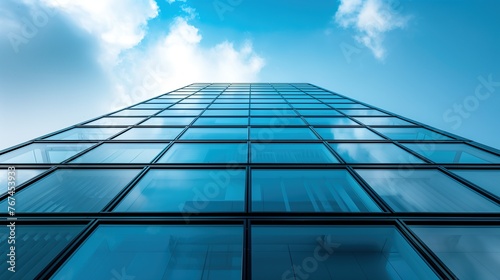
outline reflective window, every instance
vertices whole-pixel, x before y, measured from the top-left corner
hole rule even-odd
[[[250,121],[251,126],[252,125],[262,125],[276,127],[286,126],[297,125],[306,125],[302,119],[297,117],[280,118],[276,117],[267,118],[265,117],[252,117]]]
[[[251,108],[254,109],[291,109],[289,105],[287,104],[251,104]]]
[[[375,126],[381,125],[379,126],[385,125],[389,126],[390,125],[415,125],[411,123],[395,117],[355,117],[355,119],[361,122],[366,125]]]
[[[208,107],[208,104],[201,104],[197,103],[199,104],[176,104],[169,108],[170,109],[204,109]]]
[[[373,132],[365,128],[314,128],[320,134],[323,139],[332,140],[379,140],[384,139]]]
[[[252,144],[251,153],[252,162],[255,163],[338,163],[338,161],[324,145],[320,143],[257,143]]]
[[[154,117],[149,119],[140,125],[164,126],[173,125],[187,125],[191,123],[194,119],[194,117]]]
[[[201,115],[204,116],[247,116],[248,114],[248,110],[234,110],[229,109],[225,110],[207,110]]]
[[[368,107],[360,104],[350,104],[336,103],[332,103],[331,106],[337,109],[368,109]]]
[[[126,125],[124,126],[132,125],[136,124],[141,121],[145,119],[141,117],[104,117],[85,124],[86,125]]]
[[[326,125],[333,126],[354,125],[358,126],[360,125],[346,117],[330,117],[326,118],[322,117],[307,117],[305,118],[308,123],[312,125]]]
[[[251,234],[252,246],[251,250],[252,272],[252,279],[320,279],[324,280],[339,279],[439,279],[420,256],[394,226],[253,226]]]
[[[112,116],[149,116],[154,114],[160,111],[161,110],[148,110],[142,109],[136,110],[130,109],[127,109],[120,111],[111,115]]]
[[[361,176],[391,207],[395,212],[500,212],[500,207],[467,187],[447,176],[442,172],[435,170],[414,170],[410,172],[407,170],[403,171],[399,170],[356,170]]]
[[[64,169],[56,171],[37,181],[16,193],[16,212],[81,212],[99,212],[119,193],[139,172],[138,170],[128,169]],[[7,209],[7,201],[3,200],[0,204],[1,209]]]
[[[201,117],[197,119],[197,121],[193,124],[196,125],[242,125],[247,126],[248,124],[248,118],[244,117],[227,117],[223,118],[217,117]]]
[[[454,173],[480,187],[499,197],[500,197],[500,170],[450,170]]]
[[[439,133],[424,128],[418,127],[406,128],[382,127],[384,128],[376,128],[375,130],[394,140],[453,140],[453,139]]]
[[[450,144],[430,143],[426,144],[422,143],[418,143],[414,144],[402,144],[405,146],[425,157],[437,163],[464,163],[477,164],[500,163],[500,157],[496,155],[473,147],[465,144]]]
[[[4,253],[2,262],[0,262],[0,279],[36,279],[38,274],[63,250],[84,227],[83,225],[16,225],[16,229],[15,258],[16,265],[15,272],[8,271],[10,264],[6,261],[11,257],[5,256],[10,253],[8,242],[9,235],[9,231],[5,230],[0,231],[0,250]]]
[[[256,140],[263,140],[267,141],[278,140],[316,140],[318,139],[314,133],[308,128],[288,128],[276,127],[256,128],[254,127],[250,129],[251,139]]]
[[[164,109],[169,106],[171,105],[169,104],[150,104],[142,103],[144,104],[139,104],[132,107],[134,109]]]
[[[327,109],[331,108],[324,104],[316,103],[318,104],[293,104],[292,106],[297,109],[318,109],[316,108],[323,109]]]
[[[94,145],[87,143],[79,143],[69,144],[53,143],[49,144],[45,143],[34,143],[14,150],[10,152],[0,155],[0,163],[59,163]]]
[[[342,115],[338,112],[332,109],[328,110],[315,110],[299,109],[298,111],[301,115],[306,116],[340,116]]]
[[[190,128],[182,135],[180,139],[187,140],[244,140],[248,139],[248,128],[217,128]]]
[[[208,226],[166,225],[100,225],[83,243],[55,274],[53,279],[121,279],[125,276],[129,279],[210,279],[216,280],[223,279],[242,279],[242,266],[243,230],[241,226]]]
[[[292,110],[282,109],[277,109],[269,110],[265,109],[262,109],[258,110],[251,110],[251,115],[254,116],[269,116],[273,117],[290,116],[294,116],[298,115]]]
[[[500,264],[500,227],[496,226],[491,227],[485,226],[411,226],[411,230],[415,232],[418,236],[455,275],[459,279],[498,279],[499,275],[498,271]]]
[[[248,103],[246,103],[241,104],[216,104],[210,105],[209,109],[247,109],[249,108],[249,104]]]
[[[425,162],[391,143],[340,143],[338,144],[330,144],[335,151],[348,163],[423,163]]]
[[[388,116],[387,114],[377,110],[371,109],[339,109],[340,112],[347,114],[345,115],[354,116]]]
[[[18,186],[22,184],[32,178],[40,174],[45,171],[47,170],[43,169],[17,169],[16,167],[15,172],[15,185]],[[8,181],[9,176],[9,172],[7,168],[3,168],[1,169],[0,170],[0,189],[0,194],[7,191]]]
[[[52,136],[46,138],[44,139],[51,140],[104,140],[114,135],[123,130],[123,128],[106,128],[76,128],[70,129]]]
[[[174,117],[179,116],[185,117],[183,116],[197,116],[203,111],[201,110],[194,110],[196,109],[188,110],[179,110],[181,109],[175,110],[171,109],[173,110],[168,109],[161,112],[158,116],[170,116]]]
[[[244,208],[245,186],[245,170],[238,170],[224,169],[220,170],[150,170],[127,195],[117,207],[114,212],[180,212],[190,213],[209,212],[242,212]]]
[[[172,140],[176,138],[185,128],[175,128],[171,127],[165,128],[144,128],[138,127],[140,128],[133,128],[118,136],[113,139],[118,140]]]
[[[247,163],[247,143],[176,143],[171,147],[169,148],[166,154],[159,159],[158,163]]]
[[[101,145],[94,149],[82,155],[71,162],[72,163],[149,163],[165,148],[167,144],[163,143],[107,143]]]
[[[277,212],[380,212],[379,208],[364,191],[361,187],[347,171],[343,170],[252,170],[252,211]]]

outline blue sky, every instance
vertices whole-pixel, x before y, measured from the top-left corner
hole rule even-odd
[[[19,143],[146,99],[193,82],[308,82],[499,149],[500,89],[500,1],[386,0],[301,1],[297,0],[113,0],[103,1],[37,0],[2,0],[0,4],[0,118],[0,150]]]

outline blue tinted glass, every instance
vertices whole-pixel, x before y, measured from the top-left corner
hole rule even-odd
[[[214,104],[209,107],[211,109],[247,109],[249,108],[249,104],[247,103],[245,104]]]
[[[106,143],[108,144],[103,144],[92,150],[75,159],[70,163],[150,163],[168,144],[150,143]]]
[[[113,169],[106,170],[102,169],[97,170],[93,169],[65,169],[58,170],[39,180],[16,193],[16,212],[98,212],[118,194],[139,172],[138,170],[128,169],[119,170]],[[2,212],[7,210],[7,201],[3,200],[0,205]]]
[[[248,128],[217,128],[189,128],[181,137],[181,139],[186,140],[244,140],[248,139]]]
[[[390,128],[384,127],[382,128],[376,128],[376,132],[377,131],[383,134],[391,139],[398,140],[451,140],[453,139],[439,133],[423,128],[418,127],[406,128],[396,128],[392,127]]]
[[[289,105],[285,104],[252,104],[251,107],[253,109],[291,109]]]
[[[177,117],[193,116],[197,116],[203,111],[201,110],[192,109],[190,110],[183,110],[177,109],[179,110],[167,109],[169,110],[165,110],[158,114],[158,116],[169,116],[174,117],[179,116]]]
[[[252,211],[277,212],[380,212],[379,208],[363,190],[361,187],[347,171],[343,170],[252,170]]]
[[[354,116],[388,116],[387,114],[377,110],[371,109],[339,109],[340,112],[347,114],[345,115]]]
[[[226,110],[207,110],[201,115],[206,116],[247,116],[248,114],[248,110],[239,110],[241,109],[235,110],[228,109]]]
[[[187,125],[191,123],[194,119],[194,117],[154,117],[149,119],[140,125],[166,126],[169,125]]]
[[[277,127],[255,128],[256,127],[250,129],[251,139],[256,140],[263,140],[267,141],[278,140],[316,140],[318,139],[314,133],[308,128],[287,128]]]
[[[139,104],[132,107],[134,109],[164,109],[169,106],[171,105],[169,104],[148,104],[142,103],[144,104]]]
[[[3,256],[4,261],[0,262],[0,279],[36,279],[36,277],[70,242],[84,227],[83,225],[16,225],[16,229],[15,258],[16,265],[14,273],[8,270],[10,266],[7,260],[7,256]],[[9,231],[3,229],[0,234],[0,251],[6,254],[10,254],[10,246],[8,242]]]
[[[145,119],[141,117],[104,117],[85,124],[86,125],[125,125],[127,126],[136,124],[141,121]]]
[[[144,103],[149,104],[165,104],[165,106],[169,106],[171,104],[177,102],[174,100],[160,98],[156,98],[146,102]]]
[[[348,104],[336,103],[332,103],[331,106],[337,109],[366,109],[369,107],[359,104]]]
[[[74,128],[57,134],[52,136],[44,139],[51,140],[104,140],[114,135],[123,130],[123,128],[106,128]]]
[[[282,109],[275,109],[271,110],[265,109],[259,109],[261,110],[255,109],[257,110],[251,110],[251,115],[254,116],[270,116],[275,117],[290,116],[294,116],[298,115],[292,110]]]
[[[421,143],[415,144],[403,144],[405,146],[437,163],[464,163],[477,164],[500,163],[500,157],[482,150],[473,147],[465,144],[447,144],[429,143],[427,144]]]
[[[42,169],[18,169],[16,168],[13,175],[14,175],[15,180],[15,185],[18,186],[22,184],[28,180],[40,174],[46,170]],[[0,188],[4,188],[0,190],[0,194],[7,191],[7,188],[9,180],[8,181],[9,176],[9,172],[7,168],[2,168],[0,172]]]
[[[304,121],[300,118],[295,117],[293,118],[281,118],[273,117],[269,118],[263,117],[252,117],[250,121],[251,126],[252,125],[262,125],[276,127],[286,126],[297,125],[305,125]]]
[[[335,151],[348,163],[424,163],[423,161],[391,143],[342,143],[340,144],[330,144]]]
[[[338,163],[338,161],[327,148],[323,144],[319,143],[257,143],[252,145],[251,152],[252,162],[255,163]]]
[[[253,226],[251,234],[252,246],[251,260],[252,264],[252,279],[319,279],[323,280],[340,279],[439,279],[424,261],[394,226]]]
[[[330,140],[379,140],[384,139],[371,131],[365,128],[314,128],[320,134],[323,139]]]
[[[204,109],[208,107],[208,104],[176,104],[169,108],[170,109]]]
[[[265,99],[260,99],[252,98],[251,101],[251,103],[285,103],[285,100],[281,98]]]
[[[464,178],[469,181],[499,197],[500,197],[500,170],[450,170],[454,173]]]
[[[159,159],[158,163],[247,163],[247,143],[175,143],[167,152],[166,154]]]
[[[51,144],[43,143],[34,143],[1,155],[0,156],[0,163],[59,163],[94,145],[87,143],[64,144],[56,143]]]
[[[186,99],[179,102],[180,104],[195,103],[208,104],[212,102],[213,100],[213,98],[194,98],[190,97]]]
[[[143,109],[137,110],[130,109],[127,109],[120,111],[111,115],[112,116],[149,116],[154,114],[160,111],[161,110],[151,110],[153,109],[147,110]]]
[[[305,118],[308,123],[312,125],[326,125],[330,126],[353,125],[360,126],[357,123],[345,117],[330,117],[326,118],[318,117],[307,117]]]
[[[243,231],[241,226],[191,226],[149,225],[101,225],[96,229],[54,275],[52,279],[125,279],[157,279],[211,279],[215,280],[226,279],[242,279],[242,236]]]
[[[361,122],[366,125],[374,126],[381,125],[415,125],[411,123],[395,117],[356,117],[355,119]]]
[[[459,279],[498,279],[499,275],[500,255],[498,248],[500,248],[500,227],[496,226],[492,227],[482,226],[411,226],[411,230],[415,232],[418,236],[455,275]]]
[[[500,207],[472,190],[442,173],[436,170],[414,170],[410,173],[397,170],[356,170],[367,183],[397,212],[500,212]]]
[[[289,102],[293,104],[304,103],[316,103],[316,104],[320,103],[319,101],[312,98],[303,98],[303,96],[300,97],[302,98],[288,100]]]
[[[331,108],[324,104],[293,104],[293,107],[297,109],[318,109],[316,108],[322,109],[326,109]]]
[[[313,110],[301,109],[297,111],[304,116],[341,116],[341,114],[333,109],[327,110]]]
[[[248,120],[245,116],[245,118],[241,117],[240,118],[234,117],[218,118],[220,117],[201,117],[197,119],[197,121],[193,124],[196,125],[242,125],[247,126],[248,124]]]
[[[117,207],[114,212],[181,212],[188,213],[211,212],[240,212],[244,210],[245,185],[245,170],[238,170],[224,169],[220,170],[150,170],[131,191],[127,195]]]
[[[185,128],[174,128],[170,127],[166,128],[138,128],[133,128],[118,136],[113,139],[118,140],[172,140],[176,138]]]

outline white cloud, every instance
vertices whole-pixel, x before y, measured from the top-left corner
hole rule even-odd
[[[385,33],[397,29],[401,29],[405,27],[410,17],[401,15],[398,10],[400,3],[399,1],[383,0],[340,0],[340,4],[335,16],[335,20],[341,27],[346,28],[353,27],[356,31],[355,39],[370,49],[376,58],[381,59],[385,58],[386,52],[383,43]]]

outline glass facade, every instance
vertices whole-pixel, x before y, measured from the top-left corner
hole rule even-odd
[[[16,192],[0,191],[0,210],[6,231],[0,232],[0,248],[5,258],[10,251],[9,223],[16,217],[16,274],[9,273],[7,257],[0,264],[0,279],[458,279],[497,279],[499,265],[500,175],[500,152],[496,150],[307,83],[196,83],[123,109],[32,140],[0,152],[0,185],[9,186],[15,181]]]

